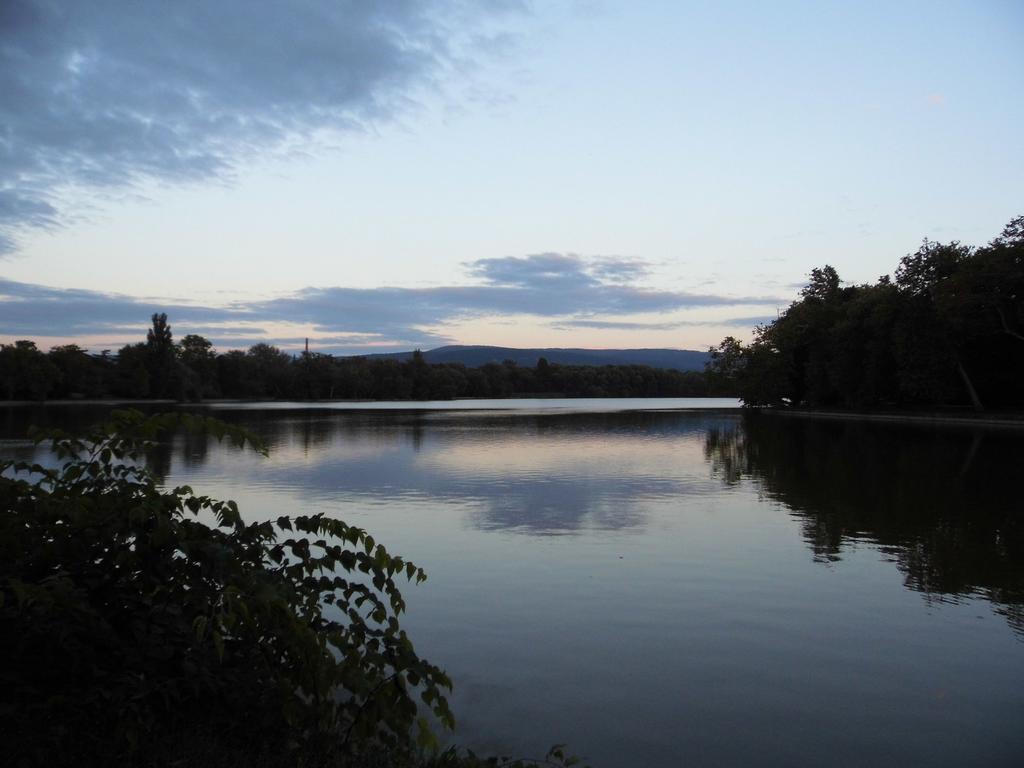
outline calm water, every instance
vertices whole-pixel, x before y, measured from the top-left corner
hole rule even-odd
[[[1024,434],[754,417],[724,410],[666,411],[672,404],[623,401],[650,410],[616,412],[622,403],[570,401],[557,410],[526,400],[525,410],[344,410],[282,404],[215,409],[217,415],[261,433],[272,449],[269,458],[181,436],[152,459],[168,484],[190,483],[200,492],[237,500],[248,519],[323,510],[363,527],[428,570],[428,582],[405,590],[410,610],[405,622],[421,654],[445,667],[457,684],[452,701],[459,723],[456,741],[503,754],[536,755],[560,741],[598,767],[697,765],[1019,765],[1024,763],[1024,510],[1019,491]],[[82,409],[0,411],[0,434],[11,439],[31,420],[71,425],[97,415]],[[0,450],[28,457],[32,447],[7,439]]]

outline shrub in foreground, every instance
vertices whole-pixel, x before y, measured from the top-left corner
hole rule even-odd
[[[557,746],[539,761],[484,757],[452,748],[440,752],[426,716],[447,729],[455,725],[445,697],[452,683],[440,668],[420,658],[397,620],[405,606],[397,581],[421,582],[427,577],[416,565],[390,553],[363,530],[319,514],[245,524],[235,503],[197,495],[188,486],[162,489],[145,466],[145,453],[160,433],[181,427],[263,450],[247,432],[212,419],[178,414],[146,416],[136,411],[115,411],[108,422],[81,438],[57,432],[36,435],[37,442],[47,442],[58,466],[0,461],[0,709],[6,764],[175,766],[365,768],[412,765],[421,768],[524,768],[537,765],[568,766],[578,762]]]
[[[454,724],[444,695],[451,683],[441,669],[419,657],[397,620],[404,608],[398,580],[424,581],[425,573],[412,563],[391,554],[364,531],[323,515],[281,517],[272,522],[244,523],[235,504],[197,495],[188,487],[161,489],[144,465],[144,451],[160,431],[181,426],[208,431],[242,445],[250,440],[246,433],[210,419],[169,414],[149,417],[126,410],[83,439],[59,433],[46,434],[59,467],[0,461],[0,718],[8,735],[3,749],[14,764],[113,760],[145,763],[208,739],[267,755],[289,756],[289,764],[367,751],[398,754],[432,738],[423,713],[428,710],[442,726]]]

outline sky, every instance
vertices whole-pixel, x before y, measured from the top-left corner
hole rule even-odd
[[[745,338],[793,301],[811,269],[831,263],[847,283],[873,282],[926,239],[984,244],[1024,209],[1024,4],[1020,0],[953,2],[646,2],[471,0],[303,0],[299,2],[116,0],[0,0],[0,342],[33,338],[41,348],[72,342],[96,351],[142,340],[152,312],[167,312],[176,338],[199,332],[223,350],[264,342],[337,354],[433,347],[451,343],[533,347],[705,349],[727,335]]]

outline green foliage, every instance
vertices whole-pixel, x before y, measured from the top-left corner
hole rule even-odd
[[[754,332],[754,342],[746,347],[734,337],[727,337],[717,346],[709,350],[710,359],[706,365],[706,375],[712,390],[729,392],[740,397],[746,406],[783,405],[787,384],[783,356],[776,346],[772,326],[758,326]]]
[[[59,397],[95,397],[103,394],[103,371],[106,363],[106,359],[94,360],[85,350],[74,344],[52,347],[47,357],[59,372],[59,377],[53,388],[48,394]]]
[[[116,376],[112,390],[116,394],[123,397],[132,397],[145,398],[151,396],[151,385],[152,377],[149,367],[150,357],[146,344],[142,343],[124,345],[117,354],[116,367]]]
[[[711,386],[721,391],[729,391],[736,392],[749,361],[745,350],[739,340],[732,336],[728,336],[716,346],[709,349],[709,359],[705,366],[705,372]]]
[[[422,569],[387,550],[364,531],[320,514],[277,518],[274,522],[244,523],[235,503],[197,495],[187,486],[162,489],[143,464],[146,450],[162,432],[180,427],[244,445],[253,441],[247,433],[206,417],[172,414],[145,417],[136,411],[115,411],[108,422],[82,439],[58,432],[35,437],[48,443],[60,466],[0,462],[0,656],[0,714],[6,734],[4,759],[29,763],[139,759],[160,744],[176,749],[194,733],[210,733],[271,753],[296,756],[349,753],[364,749],[413,752],[417,727],[423,744],[432,738],[421,716],[427,711],[445,727],[454,725],[444,694],[452,685],[442,670],[419,657],[397,619],[406,607],[397,582],[425,580]]]
[[[180,400],[198,398],[197,374],[179,360],[180,349],[174,344],[171,327],[167,322],[167,315],[163,313],[156,313],[151,316],[152,327],[148,330],[145,348],[145,366],[148,373],[150,396]]]
[[[60,371],[45,355],[38,350],[34,342],[26,340],[19,340],[10,345],[0,345],[0,393],[8,399],[21,399],[43,400],[60,379]]]
[[[470,750],[462,750],[453,747],[422,763],[422,768],[571,768],[575,766],[582,768],[588,768],[580,758],[566,752],[566,744],[557,744],[552,746],[543,758],[516,758],[504,756],[500,757],[480,757]]]
[[[253,346],[247,351],[244,364],[255,388],[263,395],[273,397],[285,397],[291,392],[294,375],[293,360],[290,355],[269,344],[260,343]]]
[[[166,313],[154,313],[151,318],[152,326],[147,332],[147,345],[155,352],[159,354],[173,355],[173,337],[171,328],[167,321],[167,317]]]
[[[708,374],[712,380],[731,381],[746,405],[793,405],[859,407],[922,405],[958,405],[1014,407],[1024,406],[1024,236],[1023,217],[1011,221],[997,239],[982,248],[925,241],[918,251],[901,259],[893,281],[885,275],[873,285],[842,286],[838,273],[830,266],[812,270],[808,284],[794,303],[773,323],[756,329],[752,343],[746,347],[730,337],[711,350]]]
[[[210,341],[199,335],[189,334],[184,336],[178,346],[179,351],[178,356],[182,364],[192,375],[198,390],[197,395],[201,397],[215,396],[220,393],[217,380],[216,354]]]

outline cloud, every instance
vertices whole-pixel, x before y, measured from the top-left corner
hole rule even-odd
[[[589,328],[605,330],[639,330],[656,331],[673,330],[696,323],[690,322],[639,322],[616,320],[570,319],[554,323],[555,327],[561,329]]]
[[[395,333],[413,327],[430,327],[461,319],[505,315],[528,315],[557,318],[666,312],[689,308],[786,303],[777,297],[738,297],[678,291],[660,291],[628,284],[608,284],[595,277],[595,271],[614,269],[614,258],[587,259],[576,255],[543,253],[530,256],[483,259],[466,264],[468,272],[482,281],[480,285],[419,288],[306,288],[289,296],[249,305],[254,313],[274,320],[310,323],[327,332],[340,331]],[[633,262],[622,260],[624,266]]]
[[[638,322],[606,318],[716,307],[786,304],[786,300],[778,297],[736,296],[657,290],[631,284],[603,282],[601,276],[639,274],[631,261],[607,257],[590,259],[574,255],[544,253],[530,256],[478,260],[467,265],[467,271],[481,282],[475,285],[443,286],[419,288],[389,287],[368,288],[310,287],[276,298],[260,300],[234,300],[223,306],[205,306],[187,302],[144,299],[103,292],[54,288],[0,279],[0,326],[8,336],[83,336],[126,332],[133,338],[146,328],[151,313],[167,312],[179,335],[207,330],[217,343],[241,346],[238,342],[261,336],[261,330],[291,324],[313,329],[337,346],[382,344],[429,347],[452,342],[444,326],[467,319],[506,316],[533,316],[554,320],[562,327],[622,328],[636,330],[655,330],[702,323],[706,321]],[[742,318],[734,323],[707,320],[708,325],[741,324],[764,318]]]
[[[71,186],[123,188],[144,180],[175,182],[228,178],[243,158],[307,142],[321,132],[356,129],[387,119],[406,108],[420,87],[436,88],[446,72],[465,69],[465,60],[488,49],[487,40],[505,33],[483,22],[516,5],[475,3],[471,0],[391,0],[383,3],[337,0],[309,0],[299,3],[254,3],[247,0],[176,0],[105,0],[59,3],[36,0],[4,0],[0,5],[0,235],[0,253],[15,249],[17,232],[61,224],[60,194]]]
[[[252,334],[251,328],[248,335],[232,335],[222,336],[217,329],[211,329],[206,333],[189,327],[188,331],[202,335],[210,341],[216,350],[245,349],[257,344],[268,344],[286,351],[302,350],[308,337],[311,352],[324,354],[347,355],[373,354],[395,352],[407,352],[412,348],[431,348],[444,345],[448,340],[438,340],[398,343],[373,335],[350,335],[327,337],[281,336]]]
[[[637,259],[618,257],[593,257],[588,259],[578,255],[547,252],[523,257],[509,257],[482,259],[466,264],[470,273],[488,283],[499,285],[559,290],[565,287],[578,288],[632,282],[646,277],[650,271],[648,263]]]
[[[615,258],[596,259],[590,269],[590,273],[600,281],[613,283],[634,281],[647,276],[650,270],[648,263],[637,259]]]
[[[7,336],[80,336],[127,332],[134,334],[136,328],[145,333],[151,314],[164,311],[175,321],[187,323],[217,323],[250,319],[244,310],[236,308],[221,308],[169,303],[151,299],[140,299],[114,293],[74,289],[61,289],[0,279],[0,327]]]
[[[774,322],[778,319],[778,315],[761,315],[759,316],[754,316],[730,318],[728,321],[722,321],[721,325],[740,326],[752,328],[761,325],[767,325]]]
[[[576,328],[586,328],[616,330],[647,331],[660,331],[675,330],[688,327],[752,327],[776,320],[775,316],[754,316],[719,319],[699,320],[686,320],[666,322],[639,322],[616,320],[571,319],[557,322],[556,327],[569,329]]]

